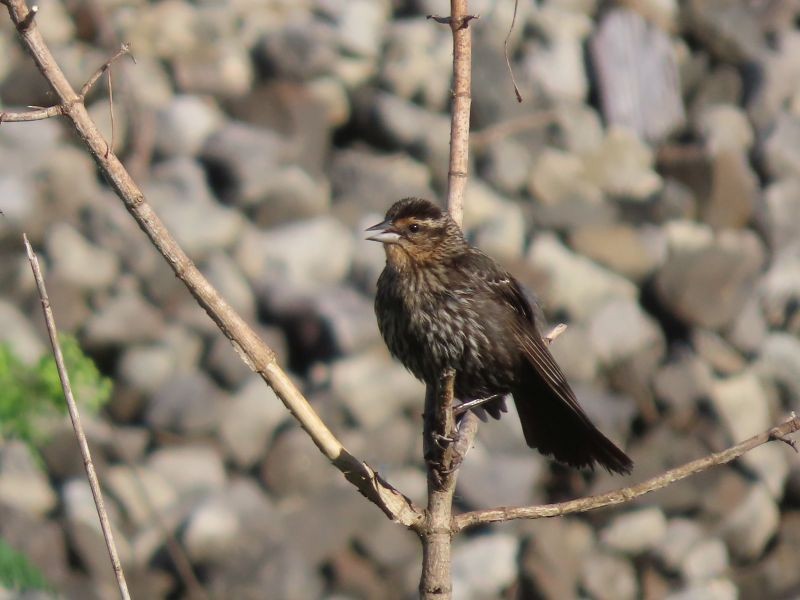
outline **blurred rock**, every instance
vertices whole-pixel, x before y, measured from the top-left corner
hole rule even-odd
[[[656,322],[642,310],[637,302],[626,298],[612,299],[596,311],[589,320],[589,338],[601,363],[607,365],[613,365],[653,348],[662,355],[666,345],[661,330]]]
[[[182,374],[167,381],[153,394],[145,418],[150,427],[182,434],[195,435],[211,431],[223,412],[222,399],[222,392],[206,374],[197,371]]]
[[[689,26],[700,39],[722,60],[737,63],[750,59],[756,59],[765,46],[765,41],[760,29],[755,12],[745,0],[692,0],[688,5],[687,17]]]
[[[702,358],[718,373],[725,375],[735,375],[746,369],[747,363],[743,356],[723,338],[714,332],[703,329],[695,329],[691,335],[693,345],[698,355]]]
[[[763,345],[768,333],[766,320],[755,292],[747,301],[744,306],[725,333],[726,339],[738,350],[746,355],[756,354]]]
[[[591,554],[584,562],[581,578],[582,586],[595,598],[599,600],[632,600],[638,596],[639,589],[634,568],[628,560],[612,554],[603,553]]]
[[[703,220],[716,229],[744,227],[751,219],[758,197],[758,183],[756,174],[750,166],[747,156],[744,152],[722,151],[713,158],[713,169],[711,193],[707,202],[702,206]]]
[[[124,511],[127,519],[137,528],[145,528],[155,520],[164,518],[169,510],[173,508],[178,499],[176,491],[169,480],[148,466],[115,466],[106,471],[103,478],[104,485],[108,486],[109,492]]]
[[[691,323],[711,328],[719,328],[732,320],[744,304],[764,259],[764,249],[757,237],[750,231],[724,231],[715,236],[703,226],[686,222],[673,222],[666,226],[669,251],[667,261],[656,275],[656,289],[662,301],[679,317]]]
[[[685,580],[690,582],[707,581],[726,574],[729,569],[728,549],[721,540],[714,538],[699,541],[687,552],[684,558],[681,570]]]
[[[764,194],[767,210],[766,217],[770,242],[774,249],[780,251],[788,248],[795,244],[800,237],[800,179],[794,178],[787,178],[773,182],[766,189]]]
[[[546,233],[538,236],[531,245],[528,256],[531,265],[545,273],[549,279],[547,289],[542,291],[546,306],[551,310],[565,310],[575,319],[585,319],[609,300],[616,298],[635,298],[637,293],[635,287],[627,280],[599,266],[587,259],[572,253],[551,234]]]
[[[715,156],[725,153],[737,154],[749,152],[754,142],[754,132],[745,112],[737,106],[728,104],[716,104],[708,107],[700,114],[698,126],[710,153]]]
[[[224,117],[216,105],[209,99],[193,95],[179,95],[172,98],[170,103],[157,113],[157,126],[155,132],[155,147],[157,151],[167,156],[196,156],[200,151],[207,137],[217,130],[222,125]]]
[[[787,391],[787,396],[790,401],[790,406],[796,410],[800,409],[800,340],[789,334],[775,332],[768,335],[765,340],[758,358],[755,364],[755,369],[758,374],[771,380],[779,386]]]
[[[605,119],[608,123],[630,128],[643,138],[652,141],[660,141],[682,125],[685,118],[674,48],[668,35],[657,27],[650,25],[644,17],[631,10],[620,8],[608,12],[603,16],[589,44],[592,61],[596,71]]]
[[[523,450],[519,455],[493,453],[489,454],[484,447],[477,446],[469,452],[469,459],[464,461],[460,473],[457,492],[468,505],[476,508],[494,506],[515,506],[526,505],[541,501],[535,491],[544,474],[545,462]]]
[[[274,441],[264,461],[261,473],[262,478],[268,490],[277,497],[313,495],[331,483],[337,475],[327,459],[319,452],[305,432],[296,427],[292,427],[279,435]]]
[[[602,143],[595,151],[587,154],[584,160],[587,180],[599,186],[609,196],[621,199],[643,201],[657,192],[662,186],[662,179],[653,169],[654,156],[651,150],[631,131],[619,126],[610,126]]]
[[[387,353],[371,351],[337,361],[333,364],[331,374],[331,387],[336,400],[343,404],[357,422],[367,430],[375,428],[393,418],[400,418],[404,409],[414,407],[421,412],[424,395],[424,387],[397,362],[392,360]]]
[[[40,358],[45,352],[45,347],[43,341],[37,334],[32,325],[25,315],[12,303],[4,299],[0,299],[0,342],[8,344],[15,355],[27,364],[32,364]]]
[[[665,600],[736,600],[740,597],[737,588],[730,580],[723,578],[719,578],[709,581],[690,586],[680,591],[668,595]]]
[[[694,417],[698,402],[709,397],[713,383],[712,372],[707,363],[695,354],[687,350],[677,354],[675,358],[659,368],[653,380],[654,389],[658,397],[667,403],[672,413],[679,417],[683,421],[687,421]]]
[[[188,519],[183,536],[183,542],[189,557],[194,561],[204,563],[224,557],[231,549],[242,534],[244,523],[240,522],[234,510],[221,498],[212,497],[202,503],[194,509]]]
[[[239,237],[243,229],[244,221],[240,214],[214,201],[204,172],[195,162],[185,157],[180,157],[161,164],[154,173],[154,178],[147,187],[148,198],[167,226],[187,253],[195,260],[203,257],[214,250],[231,247]]]
[[[523,546],[520,561],[520,565],[523,576],[532,578],[534,589],[540,590],[545,598],[565,598],[575,596],[582,564],[589,556],[594,544],[594,535],[592,529],[582,521],[570,519],[543,519],[531,523],[530,529],[532,534],[528,543]]]
[[[692,520],[685,518],[674,518],[669,520],[663,535],[654,550],[659,559],[670,572],[677,572],[682,568],[691,549],[704,541],[706,534],[702,527]]]
[[[181,446],[166,446],[157,450],[150,455],[148,462],[149,468],[166,480],[177,490],[180,498],[202,495],[221,489],[227,484],[227,478],[222,460],[218,452],[213,448],[204,444],[188,444]]]
[[[164,325],[161,313],[153,306],[146,301],[138,291],[131,289],[123,289],[117,294],[106,299],[97,308],[90,318],[85,327],[85,342],[88,347],[97,347],[130,344],[155,340],[163,333]],[[132,323],[136,323],[136,327],[131,327]]]
[[[202,269],[209,281],[233,308],[237,312],[245,319],[252,320],[256,314],[256,301],[251,287],[233,259],[225,252],[216,252],[209,257],[206,264]]]
[[[294,223],[262,232],[247,229],[236,250],[236,258],[243,271],[258,290],[289,285],[301,290],[317,290],[323,286],[341,281],[346,276],[355,247],[351,233],[338,221],[329,217],[320,217],[315,219]]]
[[[56,506],[57,496],[49,484],[47,475],[36,461],[30,450],[22,441],[14,440],[9,440],[0,445],[0,503],[12,508],[36,517],[42,517]]]
[[[570,235],[570,245],[579,253],[635,281],[640,281],[657,269],[666,260],[666,240],[661,230],[654,227],[636,228],[620,223],[604,225],[589,225],[577,228]]]
[[[536,160],[531,171],[529,186],[531,195],[541,202],[551,205],[564,203],[579,204],[598,204],[602,202],[603,195],[599,185],[591,180],[583,161],[576,155],[553,149],[546,149]]]
[[[472,538],[455,544],[452,560],[453,596],[459,598],[495,598],[514,581],[516,574],[514,564],[518,549],[518,542],[514,536],[506,534],[489,534]]]
[[[663,512],[658,508],[654,507],[624,513],[614,518],[609,525],[600,532],[600,541],[609,548],[626,554],[633,555],[641,554],[658,546],[667,531],[667,521]]]
[[[71,226],[65,223],[56,223],[46,234],[47,253],[52,263],[53,276],[61,279],[80,288],[90,290],[96,290],[109,287],[118,277],[119,265],[117,257],[103,248],[94,245]]]
[[[775,501],[765,487],[758,485],[754,485],[744,500],[725,520],[722,525],[722,532],[731,554],[739,560],[752,561],[758,558],[763,552],[768,543],[776,533],[779,525],[780,513]]]
[[[247,469],[255,465],[258,460],[266,454],[267,447],[278,425],[287,418],[286,409],[274,393],[259,376],[252,375],[236,393],[222,414],[219,426],[219,435],[230,459],[240,468]]]
[[[193,51],[176,57],[172,64],[174,76],[179,91],[186,94],[211,94],[222,97],[233,97],[243,95],[251,88],[254,78],[254,70],[246,49],[237,38],[224,40],[207,40]]]
[[[764,144],[764,153],[769,174],[778,179],[788,177],[797,177],[800,173],[800,152],[797,148],[800,144],[800,117],[783,113],[778,116],[773,128]]]

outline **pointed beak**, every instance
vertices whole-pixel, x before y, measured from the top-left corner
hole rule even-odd
[[[367,232],[375,231],[376,233],[366,238],[368,240],[380,242],[386,244],[398,243],[401,236],[393,227],[390,221],[387,220],[366,229]]]

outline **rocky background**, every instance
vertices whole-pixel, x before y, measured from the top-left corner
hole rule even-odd
[[[800,404],[800,4],[794,0],[577,0],[523,1],[507,45],[524,102],[517,105],[502,53],[514,3],[472,1],[474,45],[472,167],[464,220],[471,239],[511,269],[540,296],[549,320],[570,325],[552,347],[588,412],[637,462],[630,479],[567,471],[526,449],[515,417],[484,425],[462,470],[457,500],[460,509],[561,500],[633,483],[766,429]],[[148,199],[204,273],[263,335],[346,446],[416,500],[424,498],[420,432],[422,389],[384,350],[374,320],[371,295],[384,258],[380,247],[362,234],[400,196],[442,197],[447,169],[450,31],[423,16],[448,11],[447,2],[368,0],[162,0],[42,0],[37,24],[77,88],[125,41],[131,42],[136,64],[124,59],[114,67],[115,149],[143,187]],[[244,365],[140,232],[62,121],[0,125],[0,336],[29,362],[47,352],[38,303],[20,239],[25,230],[41,253],[59,327],[73,333],[115,385],[112,402],[86,425],[134,598],[178,598],[190,595],[189,563],[209,595],[219,598],[409,598],[415,595],[420,563],[417,541],[361,498],[324,460],[274,396]],[[800,458],[783,444],[770,444],[742,459],[621,507],[576,517],[492,526],[459,538],[453,552],[456,599],[510,598],[679,599],[788,598],[800,593]],[[29,556],[65,598],[114,598],[111,572],[75,441],[65,421],[41,450],[43,464],[19,441],[0,443],[0,537]],[[54,102],[3,13],[0,23],[0,99],[5,110]],[[110,134],[109,95],[102,84],[90,97],[90,111]]]

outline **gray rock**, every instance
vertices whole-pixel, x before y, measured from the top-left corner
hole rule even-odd
[[[754,132],[746,114],[737,106],[730,104],[715,104],[705,108],[699,116],[697,125],[705,140],[706,146],[712,155],[718,155],[723,152],[730,152],[736,154],[749,152],[754,142]]]
[[[603,194],[598,184],[590,179],[586,170],[586,166],[579,156],[562,151],[548,148],[538,156],[531,171],[529,183],[529,190],[532,196],[540,202],[550,205],[554,205],[563,203],[585,205],[600,204],[603,199]]]
[[[194,259],[202,258],[213,250],[230,247],[239,238],[245,222],[238,212],[219,204],[213,200],[204,172],[194,161],[183,156],[164,163],[155,170],[153,179],[147,187],[148,199],[185,251]]]
[[[0,533],[5,544],[24,555],[43,574],[47,581],[54,585],[58,585],[67,580],[69,571],[66,539],[64,530],[56,520],[46,520],[30,516],[27,512],[14,510],[4,505],[0,509]],[[8,593],[9,600],[15,600],[19,591]],[[48,591],[47,598],[53,598]]]
[[[757,176],[751,167],[745,152],[725,150],[717,153],[713,159],[711,192],[707,200],[701,207],[704,221],[716,229],[744,227],[751,219],[759,196]]]
[[[676,415],[680,420],[685,421],[694,418],[698,402],[710,396],[713,380],[712,372],[708,364],[695,354],[687,350],[679,353],[674,359],[659,368],[653,380],[656,395],[667,403],[672,413]]]
[[[224,201],[240,206],[252,206],[263,200],[272,186],[272,180],[288,153],[285,139],[274,131],[241,122],[232,121],[208,137],[200,155],[213,181],[217,182],[217,189]]]
[[[489,144],[482,150],[480,176],[498,190],[507,195],[516,195],[526,187],[529,175],[534,165],[534,158],[527,145],[509,137],[500,139]],[[475,182],[474,178],[470,180],[470,184]]]
[[[559,136],[565,149],[572,153],[584,155],[595,150],[602,144],[604,136],[603,124],[599,115],[593,108],[581,103],[563,103],[555,108],[555,117],[559,130]]]
[[[773,182],[767,187],[764,193],[764,199],[766,203],[767,211],[766,219],[771,247],[778,251],[784,250],[795,244],[800,237],[800,179],[794,178],[787,178]]]
[[[151,341],[158,338],[163,334],[164,326],[163,318],[157,309],[147,302],[137,290],[127,288],[120,290],[119,294],[104,299],[98,306],[85,326],[86,345],[92,347],[128,344]],[[131,328],[132,323],[137,325]]]
[[[768,269],[759,282],[759,291],[764,312],[768,323],[774,327],[786,327],[788,317],[794,312],[793,308],[800,299],[800,243],[774,255]]]
[[[199,371],[194,371],[176,376],[166,382],[152,397],[144,419],[151,427],[191,435],[197,435],[211,431],[223,411],[221,391],[207,375]]]
[[[171,102],[160,110],[157,114],[157,125],[155,133],[155,148],[161,153],[167,156],[196,156],[200,151],[207,137],[219,128],[222,123],[223,117],[217,106],[207,98],[191,95],[179,95],[172,98]]]
[[[796,564],[798,548],[798,540],[800,540],[800,522],[797,511],[784,512],[779,529],[779,535],[775,549],[770,550],[762,561],[758,563],[751,577],[738,579],[740,591],[740,597],[781,597],[785,595],[790,596],[800,583],[800,573],[792,567]]]
[[[468,459],[464,461],[460,470],[457,494],[470,506],[477,507],[527,505],[544,500],[536,490],[544,475],[545,465],[544,461],[524,451],[519,454],[509,454],[489,453],[483,446],[477,445],[470,451]]]
[[[795,336],[780,332],[773,332],[766,337],[759,356],[755,364],[755,371],[760,375],[770,380],[788,391],[788,397],[792,399],[792,407],[796,410],[800,410],[800,359],[800,341]]]
[[[581,576],[582,585],[596,600],[632,600],[638,596],[639,588],[634,568],[629,561],[616,555],[605,553],[590,554],[585,560]]]
[[[336,6],[336,24],[337,40],[344,54],[374,58],[378,56],[380,49],[385,26],[390,13],[390,6],[388,1],[373,2],[369,0],[357,0],[355,1],[328,5],[331,7]]]
[[[370,530],[357,533],[356,539],[366,550],[367,556],[385,568],[395,570],[399,570],[407,564],[418,560],[419,552],[418,542],[407,531],[403,531],[387,518],[377,522]]]
[[[216,252],[207,258],[207,262],[201,269],[210,282],[232,307],[238,313],[248,321],[254,321],[256,314],[256,302],[254,294],[247,280],[234,260],[226,252]]]
[[[712,538],[698,541],[686,554],[683,561],[681,571],[685,580],[691,582],[706,581],[726,574],[729,568],[729,560],[727,547],[720,539]]]
[[[528,259],[532,266],[546,274],[548,278],[548,289],[541,291],[549,310],[566,310],[571,317],[579,320],[586,319],[608,301],[615,298],[636,298],[637,294],[635,286],[625,279],[605,269],[585,258],[572,253],[551,234],[540,234],[533,242],[528,253]]]
[[[698,354],[702,358],[719,374],[728,375],[734,375],[743,371],[747,365],[746,359],[721,336],[715,332],[702,329],[695,329],[691,335],[692,343]]]
[[[320,19],[302,19],[298,18],[290,21],[282,27],[275,27],[268,30],[254,47],[254,57],[264,70],[272,73],[276,76],[306,81],[313,77],[333,72],[337,58],[333,26]]]
[[[246,524],[240,521],[235,511],[221,498],[211,497],[198,505],[192,512],[189,517],[182,537],[188,556],[195,562],[203,563],[214,562],[226,557],[242,534]]]
[[[268,490],[277,497],[312,495],[318,493],[325,487],[336,481],[336,470],[332,468],[329,462],[317,449],[306,433],[297,427],[293,427],[286,430],[275,439],[264,461],[261,471],[261,477]]]
[[[252,375],[232,398],[230,404],[223,412],[219,427],[219,435],[228,456],[240,468],[247,469],[255,465],[258,460],[266,454],[267,447],[278,425],[287,418],[287,411],[274,393],[258,375]]]
[[[180,55],[173,60],[172,65],[175,80],[180,91],[187,94],[209,94],[221,97],[235,97],[245,94],[252,86],[255,74],[248,52],[239,39],[233,37],[229,39],[207,40],[192,52]]]
[[[66,529],[68,533],[71,550],[76,553],[97,584],[111,584],[114,580],[113,572],[109,565],[109,558],[91,490],[85,478],[68,480],[62,487],[62,499]],[[122,565],[128,563],[132,554],[132,549],[125,536],[115,535],[115,543]],[[104,498],[104,503],[113,532],[121,531],[117,507],[107,494]]]
[[[30,222],[36,214],[38,200],[36,190],[29,180],[12,173],[1,173],[0,178],[0,196],[2,200],[0,208],[3,212],[4,221],[21,229],[25,224]]]
[[[9,440],[0,445],[0,503],[33,516],[42,517],[53,509],[57,502],[57,496],[50,485],[46,474],[36,461],[29,448],[21,440]]]
[[[336,152],[332,158],[329,173],[333,194],[335,213],[345,222],[358,225],[366,212],[372,212],[382,216],[393,202],[404,197],[421,197],[433,200],[436,196],[431,188],[431,173],[427,167],[403,154],[380,155],[364,149],[350,149]]]
[[[338,283],[347,275],[355,248],[351,233],[338,221],[328,216],[286,225],[263,232],[250,229],[245,232],[236,251],[236,258],[244,273],[254,284],[257,290],[267,290],[273,286],[290,286],[300,291],[313,291],[327,285]]]
[[[692,520],[685,518],[674,518],[669,520],[665,531],[654,550],[659,559],[669,571],[678,572],[684,564],[686,559],[693,547],[703,542],[706,537],[706,533],[699,524]]]
[[[800,173],[800,152],[797,145],[800,144],[800,118],[793,115],[782,113],[778,117],[763,146],[767,169],[774,178],[797,177]]]
[[[516,557],[518,550],[518,541],[513,535],[497,533],[475,537],[470,539],[457,541],[453,550],[452,572],[454,597],[467,599],[496,598],[502,590],[511,584],[516,576]]]
[[[655,321],[643,311],[635,300],[627,298],[612,299],[598,309],[589,319],[589,338],[601,363],[610,366],[633,357],[643,352],[653,349],[662,355],[666,345],[661,329]]]
[[[367,430],[376,428],[393,418],[398,418],[405,407],[415,407],[421,411],[424,394],[424,387],[397,362],[392,360],[385,351],[381,352],[370,351],[342,359],[333,364],[331,374],[331,387],[336,400],[343,404],[356,421]]]
[[[5,173],[14,173],[20,175],[28,175],[36,172],[51,160],[51,151],[58,146],[63,134],[63,130],[58,122],[52,119],[47,119],[26,123],[5,123],[0,134],[0,155]],[[4,100],[13,104],[13,99],[7,101],[4,88]],[[21,101],[29,102],[30,98]]]
[[[626,554],[633,555],[641,554],[657,547],[666,534],[667,528],[667,520],[662,511],[657,507],[653,507],[624,513],[615,517],[600,533],[600,541],[609,548]]]
[[[772,128],[777,114],[784,109],[787,103],[796,92],[796,87],[792,84],[800,74],[800,63],[797,59],[800,42],[800,35],[794,28],[777,33],[771,45],[773,52],[762,53],[760,64],[762,83],[748,104],[748,111],[758,130],[762,131]]]
[[[725,0],[692,0],[688,6],[687,15],[689,26],[711,51],[724,60],[736,63],[749,59],[757,59],[766,44],[762,34],[754,11],[745,0],[737,0],[732,2]]]
[[[504,198],[487,186],[477,181],[471,181],[465,191],[465,202],[463,220],[464,229],[471,240],[485,252],[501,260],[516,259],[522,255],[525,239],[526,224],[520,206]]]
[[[227,483],[227,478],[221,456],[214,448],[205,444],[189,444],[181,446],[166,446],[157,450],[150,455],[147,466],[157,474],[169,482],[177,491],[180,498],[202,495],[222,489]]]
[[[430,27],[430,23],[414,18],[391,20],[386,36],[386,47],[384,51],[380,74],[381,81],[391,91],[404,99],[420,98],[425,106],[436,110],[443,109],[449,98],[449,84],[440,76],[442,71],[451,68],[452,56],[452,40],[448,32],[436,27]]]
[[[629,128],[646,140],[659,141],[684,124],[685,116],[678,75],[676,52],[668,34],[650,23],[640,14],[625,8],[618,8],[603,15],[589,46],[601,96],[604,115],[607,122]]]
[[[714,329],[727,325],[744,305],[764,259],[764,249],[758,238],[751,231],[724,231],[715,236],[706,227],[686,222],[672,222],[666,227],[669,249],[668,260],[656,275],[656,290],[664,304],[678,316],[688,322]]]
[[[51,260],[53,267],[53,277],[57,277],[82,289],[91,290],[100,290],[111,286],[117,277],[119,270],[119,261],[115,255],[101,247],[94,245],[72,226],[65,223],[56,223],[49,230],[46,236],[47,254]]]
[[[529,45],[523,59],[524,70],[530,74],[533,85],[547,97],[556,101],[583,101],[588,91],[588,80],[585,68],[583,53],[583,42],[591,29],[591,22],[586,15],[561,7],[547,5],[532,13],[532,17],[536,25],[543,33],[546,41]]]
[[[609,196],[624,199],[644,201],[660,190],[662,186],[662,179],[653,169],[653,153],[632,131],[620,126],[613,125],[608,129],[602,144],[584,157],[585,178],[596,185]]]
[[[33,364],[45,353],[45,345],[26,316],[13,304],[4,299],[0,299],[0,343],[6,343],[12,348],[15,355],[27,364]]]
[[[161,474],[149,467],[140,465],[120,466],[110,467],[103,475],[103,482],[125,513],[127,519],[137,528],[144,528],[152,524],[154,520],[165,518],[178,501],[178,494],[172,483]]]
[[[765,316],[762,310],[755,291],[745,304],[725,333],[725,338],[739,351],[747,355],[757,354],[766,339],[768,332]]]
[[[777,532],[780,518],[780,513],[775,501],[765,486],[755,485],[751,489],[744,500],[725,520],[722,525],[722,534],[732,555],[742,561],[752,561],[758,559],[763,553],[768,543]]]
[[[569,381],[592,382],[597,376],[600,368],[599,359],[589,337],[588,324],[576,324],[570,326],[552,342],[549,348],[554,357]]]
[[[614,224],[591,224],[575,229],[570,235],[570,245],[579,253],[635,281],[640,281],[656,270],[666,260],[666,239],[661,230],[654,227],[635,228],[622,222]]]
[[[727,578],[717,578],[710,581],[690,586],[684,589],[668,595],[664,600],[737,600],[739,597],[739,593],[735,584]]]
[[[573,519],[542,519],[532,524],[529,543],[523,545],[520,561],[521,571],[533,577],[537,589],[542,591],[543,596],[549,598],[568,598],[576,595],[582,566],[594,545],[594,531],[587,523]]]

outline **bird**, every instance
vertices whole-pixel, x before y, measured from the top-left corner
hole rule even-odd
[[[433,386],[448,369],[454,371],[454,395],[462,401],[511,395],[516,406],[527,446],[570,467],[593,469],[597,464],[615,474],[630,474],[634,462],[590,421],[536,327],[534,309],[519,282],[496,262],[466,240],[460,227],[446,211],[424,198],[404,198],[391,205],[383,221],[367,229],[367,239],[382,243],[387,260],[377,282],[375,309],[379,330],[391,354],[422,382]],[[500,413],[496,406],[490,412],[499,419]]]

